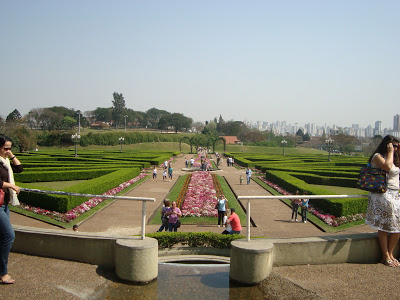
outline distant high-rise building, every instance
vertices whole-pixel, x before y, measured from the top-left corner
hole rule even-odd
[[[397,113],[394,117],[393,127],[393,131],[400,131],[400,115],[398,114]]]
[[[377,121],[375,122],[374,135],[382,135],[382,123],[381,121]]]

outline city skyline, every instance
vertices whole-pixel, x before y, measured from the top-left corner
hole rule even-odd
[[[97,107],[110,107],[113,92],[123,93],[127,106],[137,111],[145,111],[153,107],[171,112],[182,113],[196,121],[211,120],[221,114],[225,120],[251,121],[281,119],[293,123],[339,124],[348,127],[353,123],[365,127],[381,119],[383,127],[392,128],[393,104],[398,102],[398,77],[400,40],[392,37],[398,36],[400,2],[393,0],[318,1],[314,0],[281,2],[264,0],[244,1],[158,1],[119,0],[111,2],[103,0],[67,1],[38,0],[34,1],[1,1],[0,6],[0,33],[4,47],[1,47],[0,95],[3,116],[16,109],[25,115],[32,108],[63,106],[83,111],[93,110]]]

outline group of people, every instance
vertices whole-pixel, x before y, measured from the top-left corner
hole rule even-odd
[[[172,231],[177,232],[178,225],[180,221],[179,219],[182,215],[181,211],[177,206],[176,202],[174,201],[172,202],[172,206],[168,199],[164,199],[164,204],[161,211],[161,218],[162,224],[158,230],[156,231],[158,232],[162,232],[165,228],[165,231],[174,232]]]
[[[189,161],[186,157],[185,159],[185,167],[190,169],[194,164],[194,158],[191,158]]]
[[[301,209],[301,215],[302,221],[303,223],[307,223],[307,214],[309,203],[309,199],[301,199],[297,198],[291,200],[292,210],[292,217],[291,221],[294,222],[299,222],[297,216],[298,218],[298,212],[299,206]],[[297,190],[295,194],[298,195],[299,195],[299,191]],[[307,193],[308,192],[304,191],[303,195],[307,195]]]
[[[233,166],[234,164],[234,158],[230,156],[227,158],[227,164],[228,168],[229,166]]]
[[[222,227],[221,226],[225,227],[225,230],[221,233],[224,234],[240,234],[240,233],[242,229],[239,216],[235,213],[235,208],[230,208],[230,214],[228,218],[228,209],[227,207],[228,201],[225,196],[221,196],[217,201],[216,208],[218,211],[218,227]]]
[[[163,181],[171,181],[173,177],[173,170],[172,163],[167,163],[169,162],[165,161],[162,166],[163,168]],[[152,173],[153,182],[157,180],[157,167],[155,164]],[[167,177],[168,174],[168,179]]]

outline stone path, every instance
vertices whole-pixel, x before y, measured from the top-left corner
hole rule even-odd
[[[332,235],[322,231],[311,223],[291,223],[291,208],[277,198],[270,200],[251,200],[251,216],[257,227],[251,227],[251,235],[275,238],[298,237]],[[141,233],[142,202],[123,200],[118,200],[82,223],[79,231],[88,232],[101,232],[131,235]],[[157,181],[148,180],[126,194],[126,196],[155,198],[157,202],[147,202],[146,214],[148,219],[162,203],[175,183],[178,177],[188,173],[183,171],[185,156],[175,160],[173,164],[174,169],[172,182],[163,181],[161,168],[159,169]],[[272,195],[253,181],[247,186],[245,176],[245,169],[239,170],[233,167],[227,167],[225,163],[220,167],[220,171],[215,171],[219,175],[224,176],[237,196]],[[12,212],[11,219],[13,224],[43,228],[54,228],[54,226]],[[178,231],[191,232],[207,231],[219,233],[224,230],[214,225],[183,225]],[[339,234],[373,232],[368,226],[362,225],[336,233]],[[157,231],[159,225],[146,225],[146,233]],[[244,176],[244,184],[240,184],[240,175]],[[246,224],[242,224],[243,228],[242,234],[246,232]]]

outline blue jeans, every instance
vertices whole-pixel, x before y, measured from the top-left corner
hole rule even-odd
[[[251,177],[247,177],[247,184],[249,184],[251,179]]]
[[[241,231],[236,231],[233,230],[227,234],[232,234],[230,235],[235,234],[240,234]]]
[[[9,218],[9,209],[8,205],[4,205],[0,207],[0,277],[9,273],[7,267],[9,254],[13,243],[15,238],[15,234]]]
[[[168,223],[168,227],[170,232],[175,231],[173,232],[177,232],[177,230],[176,223]]]

